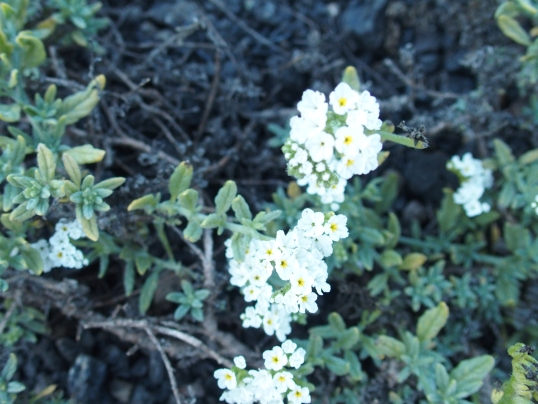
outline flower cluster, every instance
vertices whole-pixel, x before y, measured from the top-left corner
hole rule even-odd
[[[331,203],[334,210],[338,209],[338,204],[344,201],[344,190],[348,179],[357,174],[366,174],[378,167],[377,155],[382,148],[379,134],[368,134],[369,131],[375,131],[381,128],[379,104],[367,90],[359,94],[346,83],[340,83],[330,95],[328,104],[324,94],[311,90],[306,90],[297,106],[301,116],[293,116],[290,121],[290,137],[282,148],[288,163],[288,173],[297,178],[299,185],[308,185],[307,193],[320,195],[322,203]]]
[[[329,214],[327,218],[323,213],[305,209],[296,227],[286,234],[282,231],[277,232],[276,239],[268,241],[252,240],[243,261],[234,259],[230,241],[227,242],[227,256],[230,260],[229,270],[232,284],[241,288],[247,302],[255,301],[257,305],[246,308],[245,313],[241,316],[244,327],[263,328],[268,335],[275,335],[282,342],[291,331],[292,313],[316,312],[318,308],[316,302],[317,296],[330,291],[330,286],[327,282],[327,266],[323,259],[333,253],[332,243],[349,235],[346,225],[347,219],[344,215]],[[275,273],[285,283],[282,288],[275,290],[268,280]]]
[[[88,264],[88,260],[84,258],[83,253],[72,244],[70,240],[77,240],[82,237],[85,237],[82,227],[77,220],[70,222],[62,218],[56,225],[54,235],[48,240],[42,239],[30,245],[40,253],[44,266],[44,272],[48,272],[55,267],[62,267],[79,269]]]
[[[472,153],[465,153],[460,160],[459,156],[453,156],[451,160],[447,163],[447,168],[455,173],[460,179],[460,186],[453,196],[455,203],[462,205],[468,217],[473,217],[489,211],[491,206],[485,202],[480,202],[480,198],[482,197],[486,188],[490,188],[493,184],[493,180],[492,171],[483,167],[481,160],[473,158]]]
[[[286,370],[286,366],[297,369],[304,363],[305,349],[296,347],[298,346],[290,340],[286,340],[283,344],[263,353],[265,369],[251,370],[247,371],[245,359],[241,356],[234,358],[235,366],[230,369],[225,368],[216,370],[213,376],[218,380],[218,384],[221,389],[227,389],[220,398],[221,401],[238,404],[251,404],[255,402],[262,404],[283,404],[286,396],[289,404],[311,403],[311,398],[308,388],[299,386],[296,382],[292,373]]]

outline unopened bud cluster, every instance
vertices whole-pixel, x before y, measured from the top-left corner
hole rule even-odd
[[[286,142],[282,149],[288,162],[288,173],[298,179],[299,185],[308,185],[307,193],[320,195],[322,203],[341,203],[344,199],[344,191],[347,180],[356,174],[366,174],[378,167],[377,155],[382,148],[379,134],[367,134],[368,131],[380,130],[379,105],[376,100],[367,90],[360,94],[345,83],[340,83],[330,95],[328,104],[324,94],[311,90],[306,90],[297,106],[301,116],[293,116],[290,121],[290,137]],[[332,209],[339,208],[336,204]]]

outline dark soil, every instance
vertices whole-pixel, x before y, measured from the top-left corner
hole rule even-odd
[[[394,169],[401,178],[401,191],[394,208],[406,224],[417,218],[425,226],[432,221],[442,196],[442,187],[454,182],[445,169],[446,161],[454,154],[470,151],[482,159],[491,153],[491,138],[501,136],[518,152],[538,146],[537,133],[523,132],[522,102],[517,90],[518,57],[524,50],[504,37],[493,20],[496,3],[489,0],[359,0],[326,2],[311,0],[217,0],[195,1],[105,0],[102,12],[112,23],[97,39],[107,52],[99,56],[83,48],[57,49],[57,63],[51,63],[45,74],[65,81],[59,92],[72,93],[74,82],[84,85],[95,73],[107,76],[106,90],[95,114],[67,134],[72,145],[88,142],[107,151],[105,161],[96,167],[97,177],[124,176],[128,180],[109,202],[114,208],[99,219],[102,231],[140,243],[133,235],[138,223],[125,210],[130,201],[148,193],[166,192],[166,180],[177,163],[186,159],[194,165],[194,183],[210,202],[217,188],[231,178],[254,210],[259,210],[276,189],[289,183],[281,150],[267,146],[273,135],[267,128],[269,123],[285,126],[305,89],[310,88],[329,93],[340,80],[343,69],[350,64],[357,68],[364,88],[369,90],[381,103],[382,118],[415,126],[425,125],[430,148],[424,151],[389,145],[391,155],[374,177]],[[33,392],[55,383],[78,403],[174,403],[171,388],[161,357],[141,330],[83,330],[80,324],[114,317],[140,319],[137,311],[140,282],[130,298],[123,297],[122,262],[112,260],[106,276],[97,280],[98,264],[75,273],[58,268],[45,278],[59,283],[65,276],[78,282],[52,292],[49,284],[30,284],[28,292],[49,298],[45,311],[51,332],[34,344],[20,344],[15,349],[21,363],[17,376]],[[184,403],[217,403],[220,392],[212,374],[221,365],[187,345],[162,342],[175,352],[171,359]],[[257,355],[275,342],[258,330],[242,330],[238,316],[244,307],[240,297],[226,288],[227,272],[222,251],[217,242],[217,284],[222,292],[214,303],[219,329],[249,347]],[[168,291],[180,289],[173,277],[162,277],[159,292],[149,312],[149,317],[166,316],[170,319],[174,308],[163,299]],[[184,320],[180,329],[193,334],[216,350],[214,337],[199,332],[197,324]],[[174,235],[170,235],[186,266],[196,262],[196,258]],[[324,300],[323,314],[338,309],[343,299],[338,295]],[[386,390],[372,388],[369,402],[387,403]],[[218,351],[227,358],[242,352],[239,346],[236,351]],[[311,323],[322,322],[325,316],[316,316]],[[351,319],[357,309],[346,308]],[[334,388],[339,380],[324,381]],[[377,378],[372,385],[384,385]]]

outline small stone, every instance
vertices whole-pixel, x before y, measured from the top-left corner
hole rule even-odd
[[[166,371],[161,357],[158,351],[155,350],[150,352],[149,358],[150,358],[149,362],[149,366],[148,383],[151,387],[158,386],[166,377]]]
[[[148,369],[147,359],[145,357],[137,360],[131,368],[130,371],[130,376],[134,378],[141,378],[147,375]]]
[[[111,396],[121,403],[128,403],[132,393],[133,389],[133,384],[127,381],[115,378],[110,382],[110,386],[109,388]]]
[[[380,48],[383,42],[383,30],[379,28],[383,26],[384,13],[383,12],[388,0],[355,0],[350,3],[344,12],[340,15],[340,22],[343,30],[351,33],[360,43],[360,45],[368,50],[374,50]]]
[[[102,349],[99,356],[101,360],[102,360],[108,364],[111,371],[115,376],[119,377],[128,378],[129,376],[129,368],[128,359],[124,351],[115,345],[111,344],[106,344]]]
[[[52,341],[46,338],[42,338],[36,345],[36,352],[42,361],[46,369],[50,371],[60,371],[66,369],[67,365],[63,358],[59,355]]]
[[[70,369],[68,375],[68,391],[77,404],[94,404],[100,401],[103,397],[102,388],[106,377],[107,369],[106,364],[99,360],[87,355],[81,354],[76,359],[74,364]]]
[[[139,384],[135,388],[131,399],[130,404],[154,404],[154,400],[152,394],[146,390],[143,386]]]
[[[56,347],[59,353],[64,359],[70,363],[74,362],[79,352],[79,348],[77,343],[73,340],[69,338],[60,338],[55,341]]]

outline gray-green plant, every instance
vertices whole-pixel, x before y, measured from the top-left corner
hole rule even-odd
[[[25,390],[26,387],[21,383],[16,381],[11,380],[15,374],[17,367],[17,357],[12,352],[9,357],[0,374],[0,402],[7,404],[13,404],[17,398],[17,394]]]
[[[186,280],[182,280],[181,283],[183,292],[171,292],[165,297],[168,301],[179,304],[174,313],[174,320],[179,321],[190,312],[192,318],[198,321],[203,321],[204,317],[203,308],[203,301],[210,295],[210,291],[206,289],[201,289],[195,290],[190,282]]]

